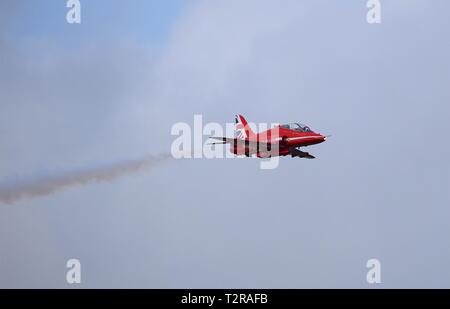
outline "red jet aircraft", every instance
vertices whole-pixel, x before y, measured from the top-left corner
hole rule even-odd
[[[221,137],[212,137],[210,138],[222,141],[211,144],[230,144],[230,151],[237,155],[245,155],[248,157],[254,155],[261,158],[265,158],[275,156],[287,156],[313,159],[316,158],[307,152],[303,152],[298,148],[321,143],[325,141],[327,137],[312,131],[308,126],[297,123],[293,123],[276,126],[269,130],[256,134],[252,131],[245,118],[241,115],[236,115],[235,122],[235,138]]]

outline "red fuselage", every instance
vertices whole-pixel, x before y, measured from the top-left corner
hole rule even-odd
[[[256,134],[251,134],[247,140],[237,144],[231,145],[230,151],[235,154],[240,155],[244,154],[248,156],[255,154],[259,157],[267,157],[270,151],[270,156],[278,155],[280,156],[284,156],[292,153],[292,149],[300,147],[303,147],[321,143],[325,141],[326,137],[320,134],[314,132],[309,129],[306,131],[300,129],[296,130],[284,127],[285,126],[278,126],[269,130]],[[273,149],[277,149],[274,152]]]

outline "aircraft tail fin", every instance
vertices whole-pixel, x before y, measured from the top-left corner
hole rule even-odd
[[[235,134],[236,138],[241,139],[243,140],[248,139],[252,136],[256,135],[255,134],[250,127],[248,123],[245,118],[241,115],[236,115],[235,118]]]

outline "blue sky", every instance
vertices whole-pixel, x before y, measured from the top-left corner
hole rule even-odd
[[[65,0],[53,1],[39,1],[33,0],[18,5],[19,9],[15,15],[11,35],[27,38],[50,40],[58,44],[74,47],[84,43],[94,43],[99,40],[124,39],[133,40],[140,44],[154,46],[158,46],[166,41],[171,26],[177,19],[186,5],[195,1],[171,0],[160,1],[156,0],[135,0],[131,1],[111,0],[81,0],[82,14],[82,23],[77,25],[67,24],[66,19],[67,9]]]

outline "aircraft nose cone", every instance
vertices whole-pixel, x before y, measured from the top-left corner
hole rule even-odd
[[[332,136],[330,135],[326,135],[328,136],[321,136],[323,137],[323,141],[326,141],[328,137]]]

